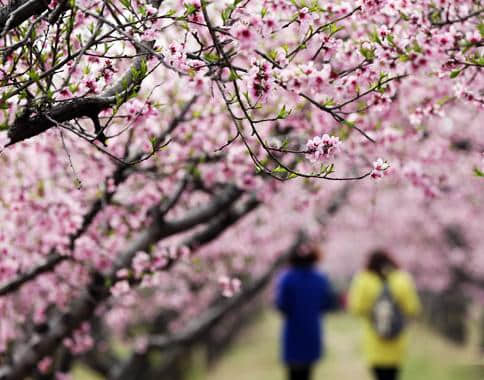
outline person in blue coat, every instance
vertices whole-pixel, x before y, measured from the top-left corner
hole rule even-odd
[[[284,322],[281,339],[282,343],[282,359],[288,369],[288,380],[309,380],[311,376],[311,370],[315,362],[320,359],[324,351],[323,341],[322,316],[325,312],[337,307],[337,301],[329,280],[325,274],[317,270],[316,265],[322,256],[317,245],[305,244],[290,257],[290,268],[281,275],[278,281],[275,300],[276,306],[284,316]]]

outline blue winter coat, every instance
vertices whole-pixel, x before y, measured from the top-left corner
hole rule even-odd
[[[282,274],[279,279],[277,287],[276,300],[276,306],[284,315],[285,319],[282,334],[282,358],[285,363],[292,364],[309,364],[320,358],[323,352],[322,342],[323,338],[323,333],[321,325],[321,315],[336,306],[336,300],[329,281],[326,275],[310,268],[293,268]]]

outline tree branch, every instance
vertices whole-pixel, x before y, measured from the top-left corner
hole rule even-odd
[[[240,293],[234,297],[224,302],[220,302],[205,312],[184,330],[176,334],[158,335],[154,335],[149,339],[147,347],[143,353],[133,353],[119,368],[112,372],[109,378],[115,380],[119,380],[128,379],[133,370],[136,366],[136,361],[145,356],[151,351],[158,351],[175,350],[181,346],[186,349],[202,337],[228,314],[250,300],[265,287],[277,270],[284,264],[295,249],[297,249],[304,239],[303,234],[300,232],[294,242],[289,249],[276,260],[264,274],[254,281]]]
[[[157,243],[164,238],[190,229],[201,223],[204,223],[215,217],[233,203],[242,195],[242,191],[233,185],[228,185],[208,203],[197,210],[189,211],[185,217],[169,222],[155,220],[122,252],[118,255],[119,259],[109,274],[105,276],[95,271],[92,275],[90,283],[78,299],[72,303],[70,310],[53,318],[50,326],[45,333],[34,336],[26,346],[15,356],[17,360],[10,366],[0,367],[0,380],[20,380],[28,376],[42,358],[54,352],[59,346],[64,338],[69,336],[84,322],[89,320],[94,314],[97,307],[110,296],[110,288],[108,284],[116,281],[116,274],[119,269],[128,268],[136,254],[141,251],[149,251],[151,246]]]
[[[4,34],[10,30],[18,26],[31,17],[39,14],[48,9],[48,6],[51,0],[11,0],[8,4],[0,9],[0,28],[3,32],[1,33]]]
[[[249,301],[264,288],[276,272],[287,260],[294,251],[305,239],[304,233],[300,232],[291,247],[274,262],[267,272],[252,283],[239,294],[224,303],[220,303],[205,312],[184,330],[176,334],[170,335],[156,335],[152,336],[145,351],[141,353],[135,353],[118,368],[111,372],[109,379],[120,380],[129,379],[137,365],[137,361],[144,357],[152,350],[176,352],[177,349],[186,349],[198,341],[232,311],[237,309],[245,303]],[[183,245],[194,249],[215,239],[228,227],[260,204],[255,197],[251,197],[242,207],[233,207],[228,213],[212,223],[203,230],[186,240]],[[337,192],[318,219],[323,226],[339,211],[346,201],[352,186],[347,185]]]
[[[227,212],[208,224],[204,229],[196,233],[192,236],[186,239],[181,245],[190,249],[192,252],[220,236],[224,231],[233,225],[260,205],[260,202],[253,196],[241,206],[234,206]],[[165,265],[160,270],[169,270],[176,261],[177,260],[170,257]]]
[[[143,67],[147,64],[147,57],[156,52],[152,51],[153,41],[144,41],[137,44],[142,47],[140,54],[115,84],[98,96],[93,96],[73,99],[53,106],[47,109],[29,114],[33,111],[26,108],[21,116],[17,117],[13,123],[9,128],[8,133],[9,141],[6,147],[38,135],[59,124],[75,119],[86,117],[91,118],[106,109],[123,103],[129,99],[131,94],[138,91],[142,82],[148,74],[143,71]],[[36,4],[40,2],[45,8],[50,0],[30,0]],[[154,0],[150,2],[158,8],[160,1]],[[0,12],[0,28],[2,18]],[[21,6],[28,3],[22,2]]]
[[[0,297],[13,292],[17,290],[26,283],[34,279],[41,274],[51,271],[59,264],[70,257],[67,255],[61,255],[53,250],[46,261],[0,287]],[[98,198],[92,205],[89,211],[84,215],[81,227],[73,234],[69,238],[69,248],[72,252],[75,247],[75,241],[85,233],[98,213],[104,208],[104,206],[110,203],[115,193],[106,190],[102,197]],[[194,96],[185,105],[177,116],[173,118],[169,125],[157,138],[157,142],[154,150],[163,143],[170,133],[174,131],[179,124],[184,121],[186,115],[193,104],[194,104],[198,96]],[[111,176],[114,182],[114,186],[117,187],[126,180],[133,171],[128,170],[131,166],[120,164],[119,163]],[[137,161],[142,159],[144,155],[142,152],[134,155],[133,161]],[[203,156],[202,160],[207,160]]]
[[[152,336],[149,341],[148,348],[153,348],[159,351],[175,348],[180,345],[190,345],[199,339],[205,332],[213,327],[226,315],[235,310],[251,299],[265,287],[279,268],[286,263],[288,259],[304,240],[303,234],[299,233],[290,248],[285,251],[270,267],[265,273],[245,288],[244,291],[222,303],[215,306],[204,313],[199,317],[184,330],[179,333],[171,335]]]

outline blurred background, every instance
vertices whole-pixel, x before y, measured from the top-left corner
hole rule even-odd
[[[285,378],[285,370],[280,361],[279,335],[282,322],[280,314],[267,304],[272,293],[271,289],[225,319],[223,323],[212,329],[199,340],[181,348],[177,356],[176,366],[170,365],[166,370],[170,379],[191,380],[251,380],[255,379],[276,380]],[[461,301],[457,299],[438,297],[428,293],[423,295],[425,314],[410,326],[410,344],[407,358],[403,367],[402,380],[478,380],[484,378],[484,313],[481,307],[474,305],[453,307]],[[336,311],[327,316],[325,323],[326,356],[316,367],[314,379],[352,379],[371,380],[370,373],[363,359],[361,345],[361,320],[343,311]],[[73,375],[76,380],[96,380],[102,378],[86,365],[76,365]],[[128,358],[130,352],[119,343],[114,343],[115,349],[119,355]],[[151,365],[158,365],[164,361],[163,356],[154,354],[149,359]]]

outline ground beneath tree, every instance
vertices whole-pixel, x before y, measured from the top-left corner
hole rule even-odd
[[[284,380],[284,374],[278,362],[278,339],[280,320],[275,312],[265,312],[258,321],[239,337],[222,361],[205,376],[194,375],[192,379],[225,380]],[[471,380],[484,379],[484,372],[478,373],[484,366],[478,367],[484,363],[478,356],[471,346],[462,348],[448,342],[421,325],[417,324],[411,327],[411,347],[401,380]],[[359,321],[352,317],[344,314],[336,314],[327,318],[326,324],[327,346],[327,354],[325,360],[318,366],[314,380],[333,379],[349,379],[370,380],[368,372],[361,358],[359,339],[360,330]]]

